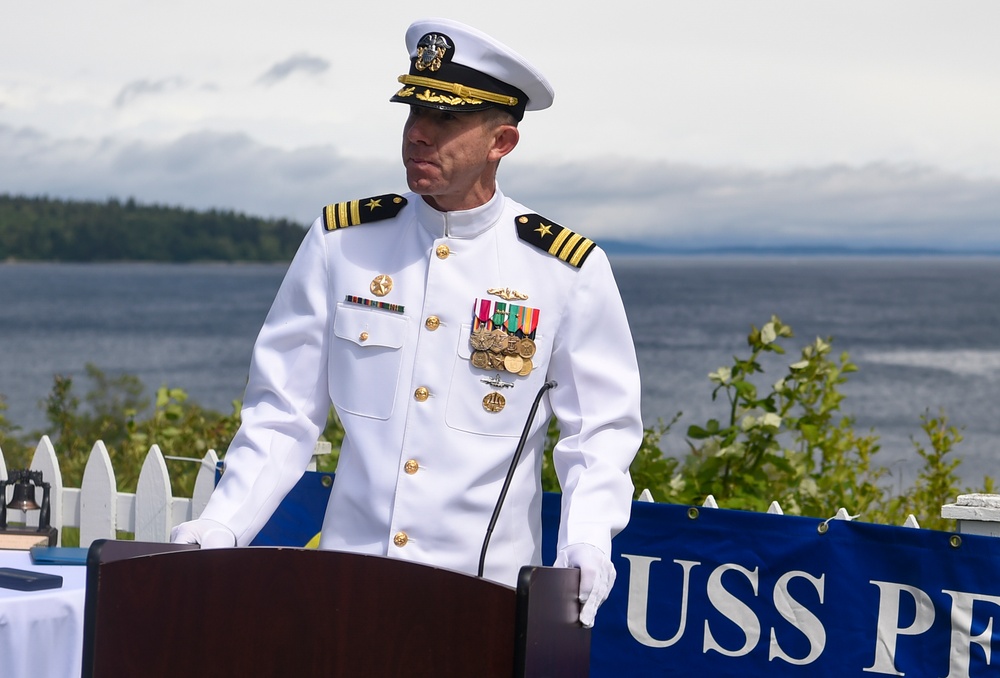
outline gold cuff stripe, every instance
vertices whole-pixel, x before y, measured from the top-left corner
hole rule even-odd
[[[463,98],[479,99],[506,106],[516,106],[518,102],[517,98],[474,88],[467,87],[458,83],[452,83],[431,78],[409,75],[402,75],[398,77],[398,82],[408,85],[427,87],[449,92]]]

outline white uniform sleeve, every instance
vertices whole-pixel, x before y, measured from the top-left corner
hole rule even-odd
[[[553,412],[559,421],[561,437],[554,449],[553,461],[563,492],[558,549],[577,543],[591,544],[610,556],[612,539],[628,522],[634,488],[628,470],[642,440],[639,370],[627,318],[607,257],[601,250],[595,250],[581,269],[554,344],[549,375],[559,383],[549,394]]]
[[[241,425],[225,456],[225,471],[201,517],[221,523],[233,531],[240,546],[248,544],[265,524],[287,493],[299,479],[310,461],[317,440],[325,426],[330,406],[327,370],[327,327],[329,315],[326,244],[321,220],[317,220],[309,229],[285,276],[255,344],[243,406]]]

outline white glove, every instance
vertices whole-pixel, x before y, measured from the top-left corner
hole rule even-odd
[[[564,547],[557,555],[554,566],[559,567],[577,568],[581,570],[579,596],[578,600],[584,604],[580,614],[580,622],[587,628],[593,627],[597,609],[607,598],[616,579],[616,571],[610,559],[597,547],[584,543],[577,543]]]
[[[203,549],[236,547],[236,538],[232,531],[221,523],[207,519],[200,519],[182,523],[172,528],[170,539],[171,543],[194,544],[200,544]]]

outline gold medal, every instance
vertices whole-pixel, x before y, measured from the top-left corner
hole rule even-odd
[[[531,359],[536,352],[536,345],[532,339],[526,337],[519,340],[517,347],[517,352],[522,358]]]
[[[504,351],[505,355],[518,355],[518,348],[520,341],[520,339],[514,335],[508,335]]]
[[[491,332],[492,342],[493,342],[489,350],[495,353],[502,353],[505,349],[507,345],[507,333],[503,330],[499,329],[495,329]]]
[[[475,351],[485,351],[490,349],[493,343],[493,335],[487,330],[485,326],[481,326],[480,328],[472,332],[470,339],[470,344]]]
[[[375,296],[382,297],[386,295],[392,290],[393,282],[390,276],[384,274],[380,274],[374,278],[370,285],[370,290]]]
[[[492,392],[483,398],[483,408],[489,412],[496,413],[504,409],[506,403],[503,395],[497,392]]]
[[[472,355],[471,360],[472,364],[479,369],[489,369],[490,365],[490,355],[483,351],[475,351]]]
[[[487,354],[489,361],[489,368],[492,370],[504,370],[504,356],[491,352]]]
[[[522,367],[518,374],[520,376],[528,376],[531,372],[533,368],[533,364],[531,358],[522,358]]]
[[[523,358],[517,355],[507,355],[504,359],[504,367],[508,372],[518,374],[523,367]]]

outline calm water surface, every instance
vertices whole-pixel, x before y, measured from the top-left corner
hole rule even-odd
[[[1000,294],[1000,259],[882,258],[613,258],[634,335],[643,377],[643,413],[648,425],[684,413],[665,443],[668,451],[684,453],[683,432],[688,425],[724,415],[723,405],[711,402],[708,373],[747,353],[745,339],[751,325],[761,326],[775,313],[796,333],[782,362],[766,363],[761,389],[776,381],[801,348],[817,337],[832,338],[835,352],[847,351],[860,369],[847,383],[844,411],[856,417],[859,430],[874,428],[883,443],[879,461],[908,483],[918,466],[911,437],[922,440],[918,417],[943,408],[966,437],[958,449],[965,483],[976,486],[984,473],[997,474],[994,450],[1000,427],[996,404],[1000,391],[1000,327],[993,309]],[[54,373],[81,377],[88,362],[111,374],[137,374],[151,391],[162,383],[183,388],[201,404],[224,411],[243,393],[252,344],[284,272],[286,265],[58,264],[0,264],[0,392],[7,397],[7,418],[27,430],[44,429],[44,414],[37,404],[49,393]]]

